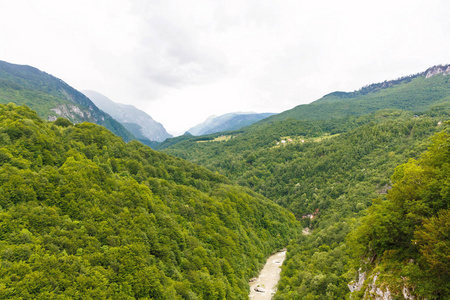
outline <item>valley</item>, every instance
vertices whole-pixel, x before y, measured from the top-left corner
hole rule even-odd
[[[445,299],[450,293],[448,256],[450,247],[449,216],[449,150],[450,90],[448,66],[434,67],[421,73],[378,84],[372,84],[352,93],[334,92],[314,102],[255,122],[239,129],[196,136],[188,134],[152,144],[154,150],[140,142],[142,131],[131,133],[121,124],[97,108],[89,99],[52,76],[30,67],[15,67],[5,63],[0,74],[0,132],[0,298],[55,299],[85,298],[90,299],[246,299],[261,296],[276,299],[373,299],[377,292],[399,298],[407,292],[419,299]],[[54,111],[55,105],[72,105],[68,115]],[[363,275],[367,278],[351,292],[349,286]],[[83,119],[89,110],[98,113],[94,119]],[[259,274],[270,282],[250,281]]]
[[[9,104],[0,106],[1,177],[0,248],[2,267],[0,271],[0,298],[72,298],[78,296],[97,298],[121,297],[125,299],[151,297],[157,299],[238,299],[248,297],[248,280],[255,276],[269,254],[275,249],[280,249],[296,236],[300,228],[292,213],[253,191],[239,186],[222,176],[188,162],[155,151],[136,141],[126,143],[101,126],[89,123],[75,124],[63,119],[52,122],[43,121],[29,108]]]
[[[249,298],[252,300],[258,300],[271,299],[276,292],[276,287],[280,278],[281,266],[285,259],[286,250],[283,250],[272,255],[267,259],[266,263],[260,273],[257,277],[250,280],[250,293]]]
[[[397,167],[411,159],[417,159],[429,147],[431,138],[435,133],[449,130],[443,121],[449,119],[449,105],[445,99],[449,96],[446,91],[448,78],[441,74],[426,80],[433,80],[436,94],[440,84],[445,85],[441,97],[433,96],[432,101],[419,100],[429,104],[424,110],[380,109],[373,113],[356,116],[350,111],[348,116],[320,120],[322,111],[313,105],[305,107],[305,111],[309,111],[310,120],[300,119],[295,121],[290,113],[282,120],[283,114],[273,116],[244,130],[226,133],[236,137],[223,143],[197,143],[198,138],[186,139],[161,150],[167,153],[189,160],[225,175],[236,182],[266,196],[294,213],[307,235],[301,235],[289,245],[275,299],[342,299],[351,295],[347,284],[355,279],[359,268],[367,269],[373,274],[388,262],[402,263],[380,252],[374,254],[372,264],[362,263],[357,257],[364,257],[361,251],[355,255],[355,250],[361,242],[349,244],[348,239],[358,230],[361,218],[371,209],[372,204],[388,197],[395,182],[392,177]],[[401,295],[401,288],[409,290],[422,284],[433,284],[422,277],[418,278],[418,273],[404,273],[384,278],[379,285],[387,287],[391,294]],[[414,99],[415,82],[420,82],[421,89],[426,89],[423,75],[392,86],[394,99],[398,90],[402,91],[404,99]],[[441,279],[440,284],[436,283],[426,291],[420,292],[434,300],[448,294],[448,284],[443,284],[446,279]],[[373,100],[381,93],[386,104],[392,99],[388,97],[391,86],[368,94],[360,93]],[[368,287],[367,280],[361,290],[352,294],[355,299],[362,298]],[[410,281],[403,285],[396,280],[409,275]],[[209,135],[200,138],[214,140],[217,136]],[[442,209],[447,211],[449,203],[447,198]],[[302,218],[317,211],[315,218]],[[448,254],[448,242],[441,251]],[[444,234],[437,239],[444,240],[449,236]],[[420,256],[419,252],[414,252],[415,261]],[[390,281],[398,282],[391,286]],[[310,114],[314,110],[316,115]],[[439,289],[443,285],[444,291]]]

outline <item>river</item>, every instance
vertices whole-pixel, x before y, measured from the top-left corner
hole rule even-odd
[[[250,285],[250,291],[249,298],[253,300],[260,300],[271,299],[273,294],[276,292],[276,287],[278,282],[280,278],[281,266],[285,258],[286,252],[285,250],[272,255],[268,258],[264,267],[261,271],[259,277],[249,283]]]

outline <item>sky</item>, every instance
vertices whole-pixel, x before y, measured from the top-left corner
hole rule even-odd
[[[450,0],[339,0],[222,0],[63,0],[0,0],[0,60],[23,65],[30,65],[61,79],[78,90],[94,90],[119,103],[131,104],[146,112],[173,134],[178,136],[210,116],[234,112],[281,112],[302,104],[309,103],[333,91],[354,91],[366,85],[421,72],[434,65],[450,63]]]

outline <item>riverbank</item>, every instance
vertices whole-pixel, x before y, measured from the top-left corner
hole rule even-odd
[[[269,300],[276,291],[276,287],[280,278],[281,266],[285,259],[286,251],[284,250],[273,255],[268,258],[264,267],[261,271],[259,276],[255,279],[250,282],[250,291],[249,298],[253,300]]]

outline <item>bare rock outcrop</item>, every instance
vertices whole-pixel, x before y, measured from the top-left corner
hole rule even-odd
[[[369,284],[367,289],[366,290],[364,295],[364,299],[385,300],[392,300],[393,298],[390,291],[388,287],[383,288],[375,283],[378,277],[378,274],[377,274],[373,276],[373,282]]]
[[[450,65],[443,66],[439,65],[440,66],[434,66],[430,68],[426,71],[426,73],[425,77],[428,78],[438,74],[449,75],[450,73]]]
[[[359,269],[358,272],[358,279],[355,281],[353,281],[348,284],[348,288],[349,288],[351,292],[360,291],[364,283],[366,274],[365,272],[361,272],[361,269]]]

